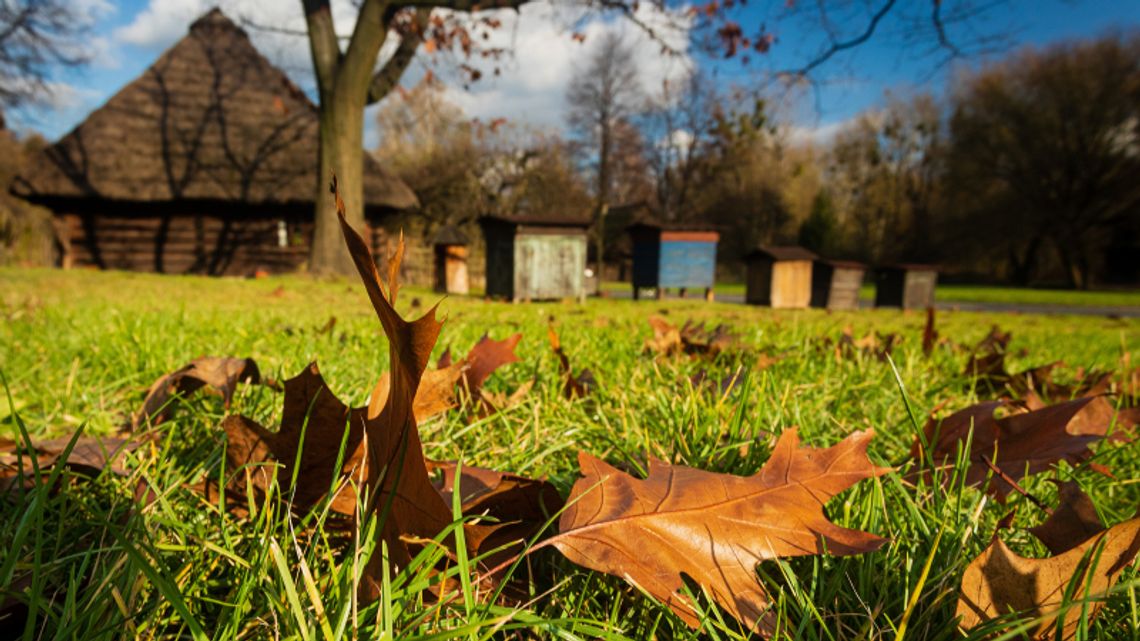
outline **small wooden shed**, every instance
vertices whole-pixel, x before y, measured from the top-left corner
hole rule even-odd
[[[468,238],[455,226],[449,225],[440,229],[432,239],[434,250],[434,272],[435,292],[448,293],[465,295],[469,293],[468,260]]]
[[[817,256],[807,249],[797,246],[763,246],[754,250],[744,257],[747,263],[746,304],[765,305],[775,308],[806,308],[811,301],[812,287],[812,268]]]
[[[588,220],[577,218],[565,218],[530,216],[483,216],[479,221],[486,242],[486,296],[490,298],[502,298],[514,301],[573,298],[584,300]]]
[[[682,299],[689,288],[704,288],[706,299],[712,300],[716,266],[716,249],[720,234],[708,226],[638,222],[627,227],[632,247],[632,278],[633,298],[638,300],[641,288],[655,288],[658,298],[662,297],[667,288],[677,288]]]
[[[937,269],[934,265],[909,263],[886,266],[878,268],[875,273],[876,294],[875,301],[876,307],[901,307],[905,309],[921,309],[934,305],[937,276]]]
[[[858,308],[859,295],[867,266],[859,262],[822,259],[817,259],[812,266],[812,281],[811,306],[835,310],[849,310]]]

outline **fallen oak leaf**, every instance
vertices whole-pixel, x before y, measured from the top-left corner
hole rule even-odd
[[[1121,571],[1133,562],[1140,547],[1140,518],[1133,518],[1101,532],[1062,553],[1043,559],[1030,559],[1018,555],[996,536],[987,549],[968,565],[963,575],[957,609],[960,629],[968,630],[1012,612],[1020,614],[1026,620],[1041,620],[1025,632],[1034,641],[1059,640],[1066,641],[1075,638],[1082,624],[1093,618],[1104,604],[1099,599],[1114,585]],[[1070,606],[1058,631],[1058,619],[1067,603]]]
[[[359,590],[360,599],[370,603],[379,598],[385,562],[394,573],[411,562],[415,545],[409,539],[433,539],[453,522],[451,510],[431,483],[418,433],[414,412],[415,395],[443,324],[435,319],[435,305],[417,320],[407,322],[393,309],[398,289],[399,264],[404,248],[402,233],[394,254],[388,261],[388,292],[386,296],[368,245],[347,221],[334,177],[332,186],[342,232],[350,254],[388,339],[391,368],[388,400],[378,415],[365,421],[367,452],[367,483],[373,508],[381,518],[378,536],[388,547],[389,556],[374,554],[366,564]],[[468,550],[478,550],[481,540],[493,532],[492,528],[468,523],[463,526]]]
[[[56,465],[62,465],[88,476],[97,476],[105,470],[118,476],[126,476],[130,473],[122,466],[127,454],[139,447],[140,441],[116,437],[103,437],[81,436],[77,438],[73,436],[23,443],[0,437],[0,496],[13,491],[31,489],[37,482],[37,469],[44,480],[46,472]],[[74,445],[67,449],[74,439]]]
[[[496,551],[486,562],[493,565],[517,553],[521,545],[538,534],[550,519],[562,509],[564,501],[552,484],[545,480],[528,478],[520,475],[472,466],[460,466],[454,461],[430,461],[426,462],[430,471],[442,473],[433,484],[447,503],[451,503],[453,490],[456,486],[457,472],[462,512],[465,516],[489,516],[501,525],[481,541],[477,551],[481,554]]]
[[[596,381],[592,372],[587,368],[582,369],[576,376],[573,372],[568,357],[561,346],[560,339],[552,323],[548,328],[548,336],[552,350],[559,359],[560,367],[564,381],[563,388],[563,396],[568,399],[583,398],[596,386]]]
[[[865,454],[874,431],[857,432],[831,448],[800,448],[796,429],[781,434],[766,465],[751,478],[713,473],[650,459],[648,477],[639,480],[586,453],[578,454],[582,476],[574,485],[559,523],[559,534],[532,549],[553,545],[574,563],[626,579],[670,607],[685,622],[695,628],[700,622],[692,605],[680,592],[685,574],[691,577],[724,609],[751,630],[773,631],[768,598],[754,571],[759,562],[775,558],[830,553],[842,555],[868,552],[879,548],[886,540],[868,533],[837,526],[826,518],[823,508],[827,500],[859,481],[885,474],[891,469],[876,467]]]
[[[439,366],[437,369],[425,371],[416,393],[414,405],[414,414],[418,424],[434,416],[447,411],[457,406],[456,386],[467,367],[466,361]],[[367,417],[371,419],[377,417],[388,399],[390,383],[390,374],[385,371],[371,393],[368,409]]]
[[[924,441],[930,448],[930,458],[936,466],[948,467],[972,432],[965,483],[971,486],[978,486],[988,482],[985,489],[1002,501],[1014,487],[1001,476],[990,477],[991,465],[1015,481],[1027,475],[1047,470],[1059,461],[1078,463],[1091,456],[1089,445],[1104,438],[1108,425],[1084,418],[1082,412],[1097,411],[1096,405],[1090,406],[1097,397],[1086,397],[1030,411],[1004,401],[995,401],[980,403],[954,413],[940,421],[930,418],[924,428],[924,439],[916,439],[910,452],[916,460],[923,460]],[[995,415],[999,409],[1010,410],[1012,414],[999,418]]]
[[[935,310],[933,306],[928,306],[926,310],[926,320],[922,337],[922,349],[924,356],[929,357],[937,344],[939,334],[935,327]]]
[[[274,432],[243,416],[229,416],[221,423],[227,438],[227,466],[232,471],[245,470],[245,478],[235,476],[226,487],[236,500],[235,505],[245,509],[242,500],[249,486],[259,495],[264,495],[273,481],[272,471],[268,464],[275,462],[284,469],[278,479],[297,479],[288,494],[295,511],[306,513],[325,499],[337,479],[361,478],[367,474],[367,465],[362,446],[368,408],[350,408],[336,397],[322,377],[314,361],[296,376],[285,381],[282,417],[279,429]],[[329,507],[337,513],[351,516],[356,512],[357,494],[351,484],[336,483]],[[343,461],[338,469],[337,462],[341,457],[341,440],[345,443]],[[211,478],[204,488],[209,498]]]
[[[492,373],[502,366],[520,361],[514,351],[522,337],[521,333],[517,333],[503,340],[494,340],[485,334],[470,350],[464,360],[467,366],[462,378],[461,383],[470,398],[478,399],[485,383]]]
[[[133,431],[148,423],[153,425],[166,420],[168,403],[173,395],[185,396],[204,387],[214,389],[222,395],[224,404],[228,409],[238,382],[256,384],[260,382],[260,372],[254,360],[250,358],[216,357],[207,356],[195,359],[181,368],[159,378],[151,385],[139,410],[132,414],[128,422],[123,425],[121,431]]]
[[[1081,489],[1079,484],[1073,481],[1057,482],[1059,503],[1043,524],[1027,529],[1055,555],[1063,554],[1105,530],[1105,525],[1100,518],[1092,501]]]

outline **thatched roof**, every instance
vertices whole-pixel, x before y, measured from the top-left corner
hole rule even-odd
[[[139,202],[191,199],[234,201],[242,203],[312,203],[317,194],[318,140],[318,110],[303,92],[254,48],[246,33],[215,8],[192,24],[188,34],[164,53],[141,76],[123,88],[73,130],[38,156],[15,182],[13,192],[33,200],[57,197],[87,197]],[[367,205],[406,208],[417,205],[415,194],[400,179],[382,171],[375,161],[365,154],[365,200]]]

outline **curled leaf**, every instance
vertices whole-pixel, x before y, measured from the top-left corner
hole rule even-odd
[[[1099,599],[1114,585],[1121,571],[1133,562],[1140,547],[1140,518],[1134,518],[1099,533],[1061,554],[1042,559],[1028,559],[1017,554],[997,537],[982,554],[968,565],[963,575],[957,610],[961,628],[968,630],[1013,611],[1028,620],[1042,619],[1027,631],[1028,638],[1038,641],[1074,639],[1083,621],[1093,618],[1104,604]],[[1061,624],[1058,617],[1066,605],[1068,609]]]
[[[173,395],[187,395],[203,387],[208,387],[220,393],[228,409],[238,382],[255,384],[260,382],[260,373],[256,364],[251,358],[212,357],[199,357],[182,368],[161,377],[151,385],[140,409],[133,414],[122,430],[132,431],[147,423],[156,424],[167,419],[166,406]]]

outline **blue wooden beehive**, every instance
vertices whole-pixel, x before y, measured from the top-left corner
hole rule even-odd
[[[632,225],[627,229],[631,239],[633,260],[632,276],[633,296],[638,299],[640,288],[653,288],[657,290],[657,296],[662,298],[664,290],[677,287],[683,297],[686,289],[704,288],[707,299],[712,299],[712,288],[715,282],[716,250],[719,234],[706,226],[641,222]]]

